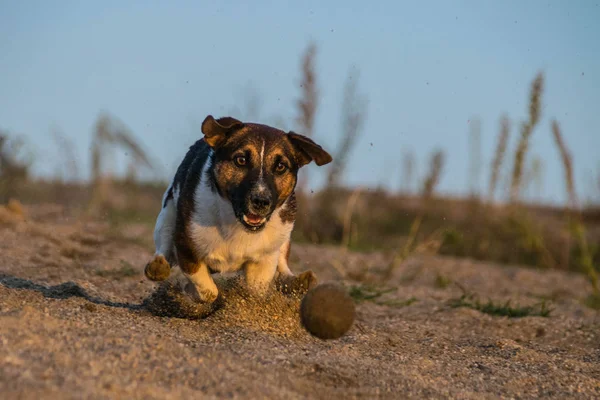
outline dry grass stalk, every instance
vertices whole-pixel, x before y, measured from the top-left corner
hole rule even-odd
[[[356,71],[354,74],[350,74],[345,85],[342,111],[343,115],[342,126],[342,137],[337,149],[327,178],[328,186],[331,187],[339,186],[339,182],[347,164],[352,149],[355,145],[360,135],[366,116],[366,97],[358,92],[357,84],[358,80],[358,74]]]
[[[24,144],[23,140],[19,138],[9,138],[9,136],[3,132],[0,132],[0,176],[13,176],[25,178],[28,176],[29,168],[29,164],[25,161],[20,159],[18,156],[22,149]]]
[[[385,279],[389,279],[396,268],[412,255],[419,254],[437,254],[442,244],[442,240],[441,238],[443,230],[439,229],[430,234],[426,239],[420,242],[417,242],[418,234],[424,218],[424,214],[420,213],[413,221],[411,225],[409,234],[405,243],[401,250],[395,254],[392,260],[388,265],[383,275]]]
[[[539,73],[534,80],[531,89],[529,107],[529,120],[521,125],[521,134],[515,154],[512,177],[511,186],[510,198],[513,203],[517,201],[519,197],[523,175],[523,169],[531,135],[540,118],[541,106],[541,98],[543,91],[544,78],[542,73]]]
[[[419,243],[415,248],[414,253],[419,254],[427,253],[430,254],[437,254],[443,242],[443,235],[444,229],[439,229],[434,232],[425,240]]]
[[[299,113],[297,121],[303,134],[309,137],[314,136],[314,126],[318,104],[318,91],[316,79],[315,65],[316,53],[317,49],[315,43],[310,43],[305,52],[302,58],[302,64],[301,68],[302,72],[301,86],[301,96],[297,101]],[[307,170],[300,178],[296,189],[301,192],[305,190],[308,180]]]
[[[343,232],[342,241],[343,245],[346,249],[350,246],[352,226],[352,216],[358,200],[363,190],[361,187],[357,187],[352,193],[348,199],[344,217],[343,226]]]
[[[302,129],[303,134],[309,137],[313,135],[315,118],[318,104],[318,90],[316,82],[315,64],[316,52],[316,44],[310,43],[302,58],[302,78],[301,82],[302,96],[297,102],[299,114],[297,121]]]
[[[31,165],[31,161],[26,159],[23,155],[23,151],[24,141],[18,137],[10,137],[5,133],[0,130],[0,201],[4,202],[17,195],[19,184],[27,180],[29,176],[29,170]]]
[[[561,159],[564,169],[566,190],[569,197],[569,207],[573,209],[577,207],[578,202],[574,184],[573,173],[573,168],[572,157],[566,146],[560,127],[557,121],[553,119],[552,124],[552,130],[555,141],[560,153]]]
[[[587,276],[592,286],[593,291],[596,295],[600,294],[600,290],[598,273],[593,263],[592,255],[587,240],[585,227],[580,218],[576,218],[573,228],[575,239],[579,245],[581,254],[580,261],[582,269]]]
[[[424,181],[421,193],[424,199],[428,199],[431,198],[437,185],[439,182],[444,164],[445,158],[443,151],[439,150],[436,150],[431,157],[429,167],[429,171]]]
[[[542,185],[542,175],[543,165],[541,160],[539,156],[533,156],[530,162],[523,175],[521,186],[522,187],[521,192],[526,198],[528,193],[532,191],[537,195],[540,193]]]
[[[515,230],[514,232],[520,243],[520,247],[534,253],[539,257],[538,266],[550,269],[553,269],[557,267],[557,263],[555,260],[553,255],[548,248],[545,242],[545,237],[539,227],[532,218],[531,219],[523,208],[523,210],[515,209],[509,220]]]
[[[437,253],[441,245],[439,238],[441,232],[439,230],[430,235],[427,239],[420,243],[417,243],[417,239],[424,217],[425,205],[413,221],[411,225],[408,237],[404,245],[399,252],[396,253],[384,272],[384,278],[389,278],[395,269],[412,254],[426,252],[433,253]],[[441,150],[437,150],[432,154],[430,162],[428,174],[424,181],[421,195],[426,204],[432,197],[440,179],[444,163],[444,154]]]
[[[132,132],[120,122],[105,114],[99,116],[94,134],[92,146],[92,176],[94,180],[100,178],[102,174],[102,159],[111,156],[111,148],[116,147],[121,147],[133,156],[134,164],[138,167],[145,167],[151,170],[153,169],[153,164],[146,153],[133,136]]]
[[[529,175],[529,183],[533,184],[533,188],[535,192],[536,196],[540,196],[543,185],[543,175],[544,165],[542,160],[538,155],[532,159]]]
[[[481,172],[481,122],[477,119],[472,119],[469,125],[470,128],[469,133],[469,159],[470,157],[469,174],[471,195],[478,198]]]
[[[390,278],[394,270],[412,254],[415,248],[415,243],[423,218],[423,213],[420,213],[413,221],[410,228],[409,234],[406,241],[400,250],[394,256],[384,272],[383,276],[386,280]]]
[[[505,155],[509,137],[510,127],[510,122],[507,116],[502,116],[500,123],[500,131],[498,136],[498,140],[491,168],[491,172],[489,190],[489,201],[493,201],[498,183]]]
[[[564,170],[565,187],[568,197],[568,208],[566,216],[567,221],[571,221],[572,217],[571,213],[577,208],[577,197],[575,191],[573,178],[572,157],[566,146],[560,127],[557,121],[553,119],[552,124],[552,133],[559,151]],[[577,234],[575,235],[569,235],[565,246],[564,257],[564,264],[569,265],[571,261],[572,240],[572,236],[578,236]],[[572,222],[568,222],[569,226]],[[586,243],[584,247],[588,247]],[[585,239],[585,234],[582,238]]]
[[[558,123],[555,119],[552,123],[552,130],[555,141],[560,153],[565,175],[565,180],[566,190],[569,197],[569,206],[567,212],[567,218],[570,223],[574,238],[579,247],[581,268],[588,278],[596,295],[600,294],[599,280],[597,271],[593,263],[593,259],[591,250],[588,244],[585,226],[582,219],[575,188],[572,157],[567,147]]]
[[[131,155],[133,159],[129,166],[130,170],[129,173],[134,175],[137,168],[144,167],[150,170],[154,169],[153,163],[145,152],[135,139],[129,129],[120,122],[103,113],[98,119],[94,133],[91,150],[92,154],[92,169],[91,173],[94,186],[94,193],[91,200],[90,209],[104,204],[110,190],[110,178],[103,170],[103,165],[105,160],[112,157],[114,148],[121,147]]]

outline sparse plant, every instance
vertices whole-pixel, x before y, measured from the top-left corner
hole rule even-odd
[[[567,210],[567,218],[570,222],[572,234],[578,246],[579,254],[579,261],[581,268],[588,278],[593,288],[594,295],[600,295],[600,289],[598,279],[598,273],[594,265],[592,253],[588,244],[586,230],[581,217],[581,213],[578,203],[573,174],[572,158],[565,142],[558,122],[555,119],[552,123],[552,130],[555,141],[560,153],[565,175],[565,180],[566,190],[569,200],[569,204]]]
[[[401,308],[409,306],[417,302],[419,300],[415,297],[411,297],[405,300],[401,299],[396,299],[384,300],[376,302],[376,304],[381,305],[383,305],[396,308]]]
[[[305,52],[302,58],[302,77],[300,86],[302,94],[297,102],[299,113],[297,121],[302,130],[303,134],[310,137],[313,136],[315,119],[318,105],[318,91],[316,79],[315,62],[317,49],[315,43],[310,43]]]
[[[358,72],[354,71],[349,74],[347,79],[344,91],[342,110],[342,132],[341,141],[337,147],[335,155],[327,177],[328,187],[335,187],[339,186],[340,180],[346,167],[350,154],[362,132],[362,128],[366,118],[366,109],[367,101],[365,96],[359,92],[358,85]]]
[[[452,285],[452,280],[443,275],[439,273],[436,276],[434,284],[436,288],[443,289],[447,288],[451,283]]]
[[[119,121],[107,114],[101,114],[97,121],[93,137],[91,149],[92,157],[92,169],[91,173],[94,192],[90,206],[92,208],[99,206],[103,206],[107,199],[111,181],[111,178],[105,170],[105,162],[113,156],[112,150],[118,147],[123,148],[133,158],[129,165],[129,178],[135,180],[135,172],[139,167],[144,167],[151,171],[155,168],[148,155],[134,137],[132,132],[123,124]]]
[[[539,73],[533,81],[531,89],[529,105],[529,121],[522,123],[519,141],[515,152],[511,185],[510,198],[512,203],[516,202],[519,198],[522,182],[524,165],[531,135],[539,120],[541,111],[541,97],[543,92],[544,82],[543,74]]]
[[[423,221],[425,209],[431,198],[440,179],[444,163],[444,154],[441,150],[433,151],[430,161],[429,171],[423,183],[421,195],[424,206],[413,221],[411,225],[408,237],[403,247],[394,256],[392,260],[388,265],[384,274],[384,278],[389,278],[395,269],[412,254],[419,251],[435,249],[434,254],[438,251],[442,242],[440,238],[441,234],[440,230],[435,231],[421,244],[417,246],[417,238]]]
[[[433,153],[431,157],[429,167],[430,165],[429,171],[424,181],[421,193],[422,197],[426,200],[431,198],[438,183],[440,179],[444,164],[445,158],[444,152],[442,150],[438,150]]]
[[[596,310],[600,310],[600,294],[598,293],[593,293],[589,295],[584,299],[584,304],[590,308]]]
[[[469,158],[470,162],[469,169],[470,193],[472,197],[479,197],[479,190],[481,170],[481,123],[479,119],[472,119],[469,124]]]
[[[524,256],[529,256],[535,260],[532,264],[546,268],[555,268],[557,263],[552,254],[546,245],[544,236],[539,227],[525,211],[521,210],[515,210],[506,217],[506,225],[510,232],[514,237],[519,250],[523,250]]]
[[[347,249],[350,245],[352,229],[352,216],[354,212],[357,202],[363,190],[360,186],[353,191],[348,200],[344,216],[343,225],[343,234],[342,245]]]
[[[384,295],[396,291],[396,288],[383,289],[367,285],[356,285],[351,287],[350,286],[349,294],[356,303],[371,302],[379,305],[383,305],[398,308],[406,307],[418,301],[414,296],[405,300],[397,299],[379,300]]]
[[[23,149],[24,145],[23,137],[15,136],[10,137],[7,133],[0,131],[0,201],[5,202],[16,196],[19,189],[20,184],[28,179],[30,173],[31,161],[24,153]]]
[[[131,153],[136,165],[150,169],[153,169],[153,165],[146,153],[138,143],[129,129],[119,121],[107,114],[101,114],[97,121],[94,133],[91,150],[92,152],[92,177],[93,181],[100,180],[104,173],[102,159],[111,157],[110,149],[114,147],[121,147]]]
[[[568,196],[568,206],[573,209],[577,208],[578,203],[574,180],[572,157],[563,138],[560,126],[556,120],[552,120],[552,131],[555,142],[559,151],[564,171],[565,190]]]
[[[297,122],[303,134],[309,137],[314,136],[314,127],[318,105],[318,99],[319,95],[316,78],[315,63],[317,49],[316,44],[311,42],[308,46],[302,58],[301,65],[302,76],[300,85],[301,89],[301,96],[297,101],[298,113]],[[307,171],[304,171],[297,185],[297,191],[304,192],[308,181]]]
[[[510,130],[510,122],[507,116],[502,116],[500,123],[500,130],[492,164],[489,188],[489,200],[493,201],[500,176],[500,174],[504,159],[508,142]]]
[[[533,190],[536,197],[539,196],[542,188],[543,170],[543,162],[539,156],[534,156],[531,160],[529,167],[526,172],[523,186],[527,192],[527,190]]]
[[[372,301],[380,297],[385,294],[393,292],[397,289],[396,288],[380,289],[372,286],[366,285],[355,285],[350,288],[349,293],[352,298],[358,303],[366,301]]]
[[[451,299],[448,303],[449,306],[455,308],[464,307],[474,309],[486,314],[494,316],[503,316],[511,318],[520,318],[530,316],[549,317],[553,309],[550,308],[544,299],[539,303],[529,306],[522,306],[518,304],[513,306],[511,300],[501,303],[495,302],[489,298],[487,302],[482,302],[477,295],[464,289],[461,285],[456,285],[464,292],[459,298]]]
[[[414,253],[416,239],[423,219],[423,214],[421,213],[414,219],[411,225],[409,234],[405,243],[401,250],[395,254],[391,262],[389,263],[384,275],[386,279],[390,277],[395,269],[412,254]]]
[[[531,316],[549,317],[552,310],[547,305],[545,301],[532,306],[521,306],[518,304],[514,306],[511,304],[511,300],[509,300],[505,303],[496,303],[490,299],[486,302],[481,302],[479,299],[471,297],[467,297],[463,295],[460,298],[450,302],[449,305],[454,308],[463,307],[474,309],[486,314],[497,316],[505,316],[511,318],[519,318]]]
[[[351,152],[362,132],[362,128],[366,115],[366,98],[358,90],[357,81],[358,77],[356,72],[349,75],[345,85],[342,109],[342,133],[340,141],[336,149],[326,180],[327,184],[326,189],[316,196],[311,218],[304,217],[298,220],[303,226],[304,237],[314,238],[318,241],[322,241],[323,236],[338,243],[344,243],[344,213],[336,208],[334,199],[339,192],[343,190],[340,182]],[[319,222],[326,221],[326,225]],[[315,229],[315,225],[320,226]]]

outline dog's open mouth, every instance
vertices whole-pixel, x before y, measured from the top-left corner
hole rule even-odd
[[[255,231],[261,229],[265,224],[268,218],[260,216],[253,214],[249,213],[243,215],[243,222],[246,227],[251,230]]]

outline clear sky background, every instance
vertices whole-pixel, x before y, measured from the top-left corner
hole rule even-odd
[[[25,135],[36,158],[35,174],[51,176],[60,164],[60,151],[50,132],[55,126],[74,141],[79,154],[80,178],[88,178],[91,132],[99,111],[106,110],[128,125],[151,155],[158,159],[165,177],[173,172],[190,144],[201,135],[199,125],[207,114],[222,116],[237,110],[243,119],[245,88],[252,87],[261,96],[260,122],[285,121],[286,128],[295,128],[296,100],[300,94],[300,56],[311,39],[318,45],[317,70],[321,96],[315,138],[331,151],[339,141],[342,93],[346,77],[358,69],[360,90],[368,97],[368,115],[362,138],[353,152],[343,180],[349,184],[399,188],[402,151],[414,151],[418,159],[418,174],[422,176],[431,150],[442,148],[448,156],[439,190],[452,194],[466,194],[469,188],[468,159],[469,120],[481,119],[484,168],[480,187],[487,190],[489,167],[497,136],[500,116],[505,113],[513,120],[510,147],[514,149],[519,124],[526,116],[529,85],[539,70],[547,76],[542,119],[532,138],[530,156],[541,156],[544,166],[543,201],[556,202],[565,200],[563,173],[550,130],[551,118],[558,118],[574,158],[578,191],[582,197],[593,194],[592,179],[600,169],[600,1],[376,1],[296,1],[218,1],[0,1],[0,128]],[[319,186],[318,167],[310,166],[314,186]]]

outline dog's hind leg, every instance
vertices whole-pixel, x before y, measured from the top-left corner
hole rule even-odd
[[[176,221],[176,214],[175,201],[173,194],[172,187],[169,187],[163,198],[163,207],[157,219],[154,232],[154,239],[156,250],[152,260],[146,266],[144,272],[147,278],[153,281],[161,281],[167,279],[170,274],[171,265],[175,260],[173,248],[173,237]]]

